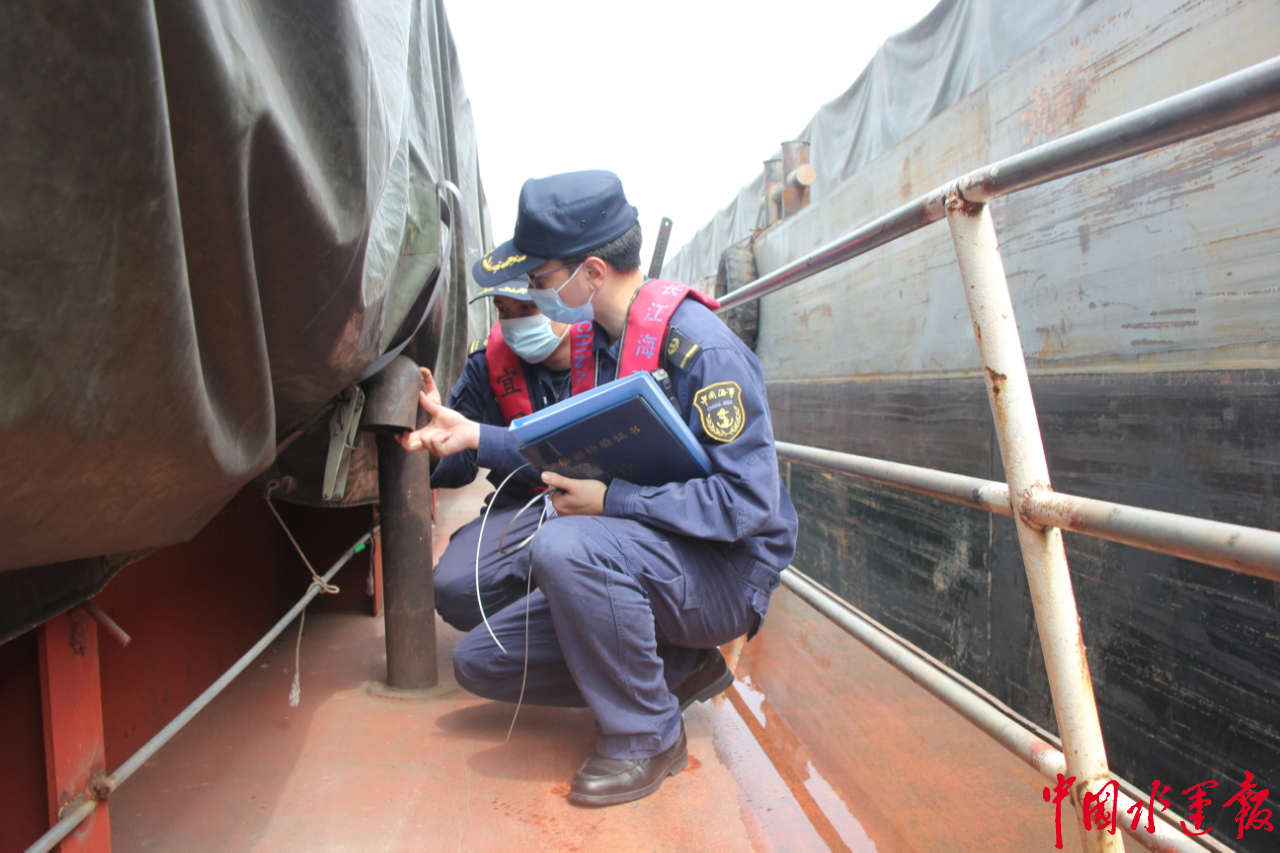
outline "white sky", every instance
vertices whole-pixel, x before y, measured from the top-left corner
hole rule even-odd
[[[738,193],[783,142],[799,134],[819,107],[847,90],[886,38],[918,22],[938,0],[876,0],[760,2],[756,0],[650,0],[624,3],[607,0],[446,0],[446,9],[476,122],[481,174],[489,203],[495,244],[511,238],[519,189],[527,178],[590,168],[610,169],[620,175],[629,201],[638,207],[645,238],[641,267],[648,267],[660,218],[670,216],[674,222],[668,259]]]

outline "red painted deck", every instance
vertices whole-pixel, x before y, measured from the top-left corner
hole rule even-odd
[[[296,710],[287,705],[296,635],[292,630],[112,798],[111,825],[115,851],[306,850],[689,850],[1020,851],[1053,849],[1053,812],[1040,798],[1043,781],[1017,760],[784,590],[778,593],[765,631],[741,650],[727,649],[739,679],[735,691],[687,712],[691,765],[647,800],[603,810],[571,806],[563,795],[576,768],[594,749],[590,711],[524,707],[510,743],[504,741],[513,708],[468,695],[452,682],[449,653],[460,635],[438,622],[443,683],[435,699],[414,703],[371,696],[367,687],[386,676],[380,617],[320,612],[308,617],[302,655],[302,703]],[[441,497],[440,529],[451,529],[473,515],[480,488]],[[1077,849],[1074,826],[1067,826],[1067,849]],[[338,575],[338,583],[364,583],[364,578]]]

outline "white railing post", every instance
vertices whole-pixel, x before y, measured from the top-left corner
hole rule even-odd
[[[1027,497],[1052,488],[1023,351],[990,211],[986,205],[967,202],[954,191],[947,198],[947,214],[975,334],[978,344],[1004,465],[1068,773],[1077,779],[1071,794],[1079,816],[1085,792],[1102,793],[1110,775],[1072,586],[1060,529],[1040,526],[1025,518],[1020,506]],[[1084,848],[1091,853],[1123,853],[1122,836],[1098,830],[1083,832]],[[1108,812],[1119,805],[1108,798]]]

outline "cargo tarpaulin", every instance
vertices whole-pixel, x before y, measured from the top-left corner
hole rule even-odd
[[[444,373],[457,372],[467,334],[465,295],[468,265],[455,228],[442,230],[440,185],[456,183],[484,248],[486,216],[470,112],[441,4],[430,0],[133,0],[106,5],[15,2],[0,7],[0,402],[0,542],[0,569],[24,571],[35,599],[74,593],[25,567],[127,554],[188,539],[242,486],[272,464],[279,438],[318,412],[401,336],[417,329],[410,311],[447,253],[456,256],[437,302],[435,331]],[[100,586],[102,574],[67,565],[67,578],[79,573]]]

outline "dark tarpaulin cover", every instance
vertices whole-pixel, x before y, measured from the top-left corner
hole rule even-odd
[[[0,468],[0,600],[33,618],[93,592],[130,554],[190,538],[245,484],[273,463],[278,438],[316,413],[389,347],[445,252],[455,257],[434,315],[444,377],[457,371],[468,334],[465,295],[468,262],[454,229],[441,229],[437,184],[444,179],[459,185],[483,246],[485,217],[472,122],[441,3],[419,0],[140,0],[101,4],[23,1],[0,4]],[[0,629],[13,622],[17,612],[0,613]]]
[[[797,139],[810,141],[810,160],[819,178],[810,191],[814,202],[872,160],[990,79],[996,72],[1034,47],[1095,0],[942,0],[925,18],[910,28],[887,39],[852,85],[839,97],[821,107]],[[761,173],[751,182],[664,265],[663,278],[693,283],[716,274],[722,252],[766,224]]]

